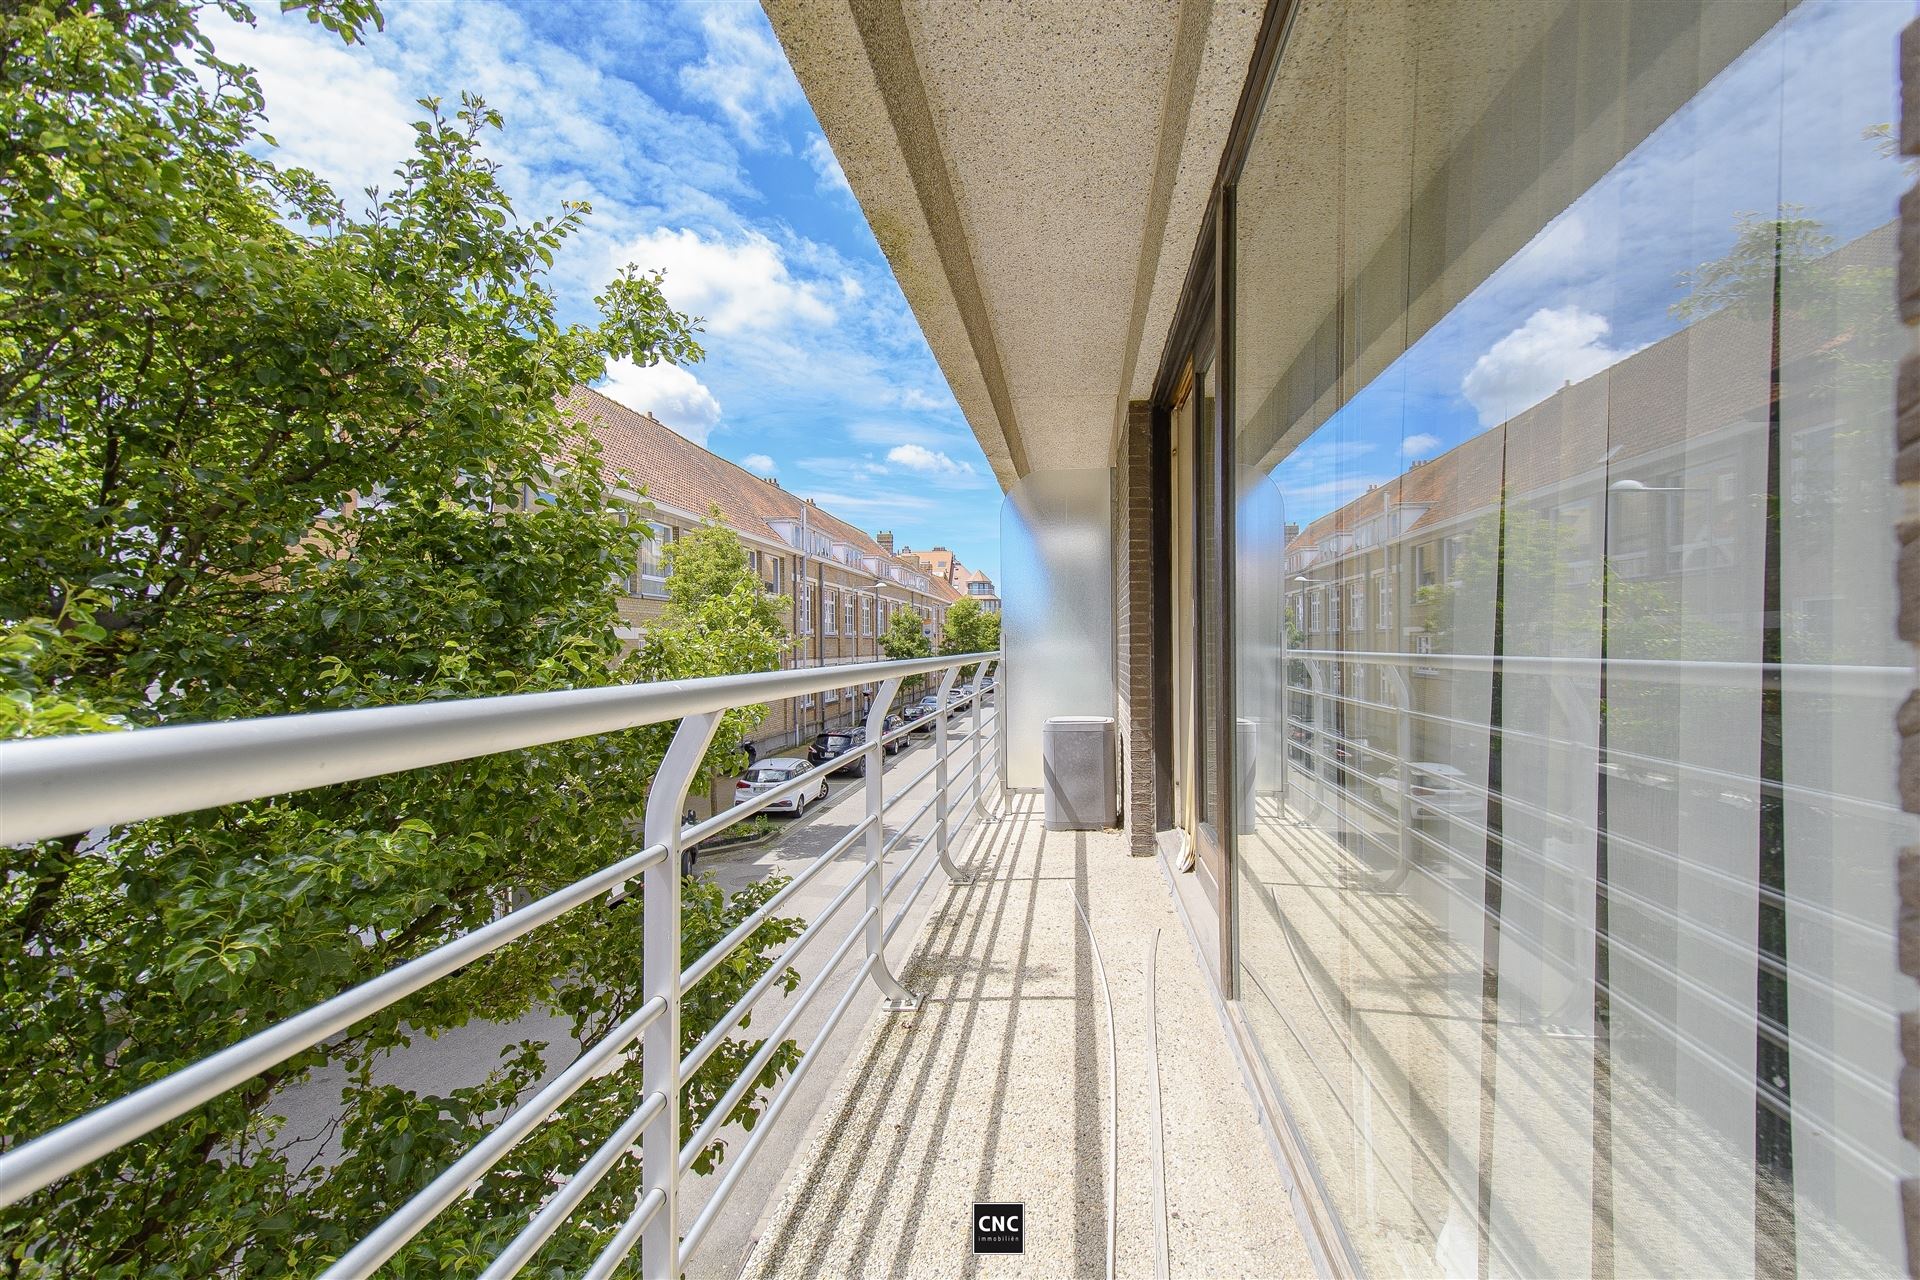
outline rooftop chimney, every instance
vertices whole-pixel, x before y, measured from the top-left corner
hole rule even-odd
[[[876,534],[876,541],[889,554],[894,553],[894,535],[892,531],[881,531]]]
[[[1300,529],[1299,523],[1293,522],[1288,522],[1284,524],[1283,535],[1283,539],[1288,541],[1292,540],[1298,536]]]

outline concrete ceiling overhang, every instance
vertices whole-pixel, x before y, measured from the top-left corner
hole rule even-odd
[[[1149,396],[1254,50],[1264,5],[1256,0],[1027,0],[762,0],[776,32],[944,374],[1003,488],[1032,471],[1108,464],[1129,402]]]

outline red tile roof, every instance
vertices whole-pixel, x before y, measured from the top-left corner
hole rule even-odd
[[[717,506],[725,522],[742,533],[786,543],[770,521],[802,520],[834,541],[851,544],[862,555],[924,571],[904,557],[896,557],[858,527],[684,438],[649,415],[634,410],[590,388],[578,387],[560,401],[563,413],[594,434],[610,481],[624,475],[630,487],[667,506],[702,516]],[[958,597],[949,584],[930,574],[930,595],[947,602]]]

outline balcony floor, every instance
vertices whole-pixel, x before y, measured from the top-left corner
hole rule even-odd
[[[914,1014],[875,1013],[762,1220],[743,1271],[746,1276],[915,1275],[1099,1276],[1105,1272],[1110,1097],[1105,1002],[1075,895],[1087,908],[1112,995],[1118,1090],[1117,1275],[1150,1277],[1155,1269],[1149,1018],[1157,1028],[1170,1275],[1313,1275],[1279,1170],[1271,1157],[1157,859],[1132,858],[1120,833],[1045,832],[1038,796],[1018,795],[999,820],[975,827],[960,861],[974,881],[942,890],[902,972],[905,984],[924,998]],[[976,1259],[971,1251],[970,1210],[974,1201],[1017,1201],[1026,1205],[1026,1253]],[[1145,973],[1158,930],[1156,1000],[1150,1005]]]

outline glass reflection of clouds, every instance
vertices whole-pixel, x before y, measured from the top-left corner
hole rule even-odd
[[[1920,1164],[1895,1127],[1896,1017],[1912,994],[1891,963],[1895,857],[1918,833],[1894,793],[1894,714],[1913,677],[1894,628],[1890,556],[1893,367],[1905,337],[1891,317],[1894,206],[1911,177],[1885,146],[1902,4],[1461,3],[1301,1],[1235,195],[1236,713],[1253,733],[1253,822],[1235,845],[1242,1005],[1363,1267],[1382,1274],[1882,1274],[1904,1268],[1898,1187]]]

